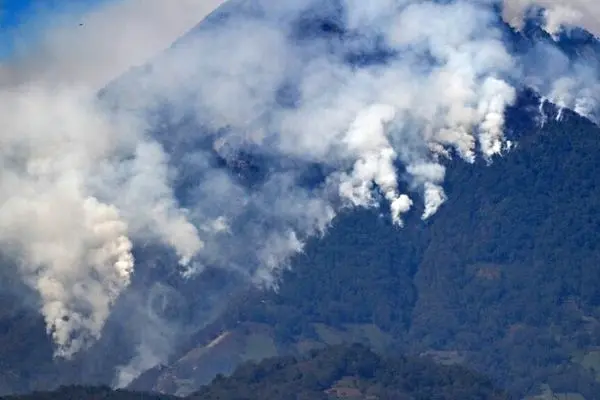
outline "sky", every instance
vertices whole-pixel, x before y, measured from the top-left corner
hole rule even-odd
[[[28,81],[42,79],[46,82],[80,84],[98,89],[130,68],[142,65],[171,45],[174,41],[196,25],[225,0],[27,0],[25,4],[18,0],[0,0],[0,8],[3,12],[3,27],[0,31],[0,44],[4,56],[0,60],[0,85],[13,85]]]
[[[20,39],[22,40],[33,39],[40,30],[50,22],[47,17],[51,13],[67,7],[71,10],[76,9],[82,13],[113,0],[0,0],[0,57],[5,58],[11,55],[16,41]]]

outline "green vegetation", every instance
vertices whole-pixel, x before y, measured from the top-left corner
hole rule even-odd
[[[156,395],[119,390],[113,390],[107,387],[97,387],[71,386],[69,387],[64,387],[52,392],[38,392],[26,395],[18,396],[9,396],[0,398],[3,400],[176,400],[177,398],[172,396]]]
[[[566,111],[563,123],[550,119],[544,127],[521,138],[514,151],[486,168],[450,162],[447,179],[448,201],[433,218],[423,224],[416,213],[408,218],[404,229],[395,228],[377,211],[362,210],[340,215],[324,238],[308,242],[305,252],[294,259],[292,268],[284,272],[281,286],[277,293],[246,292],[206,331],[198,333],[199,339],[182,349],[169,366],[144,375],[133,387],[178,393],[195,391],[218,373],[230,374],[239,363],[252,359],[305,352],[328,344],[363,342],[383,354],[429,355],[441,364],[460,364],[491,378],[497,387],[506,388],[514,397],[540,395],[542,384],[547,384],[545,394],[595,399],[600,391],[598,350],[600,346],[600,165],[600,129],[589,122]],[[43,322],[26,313],[0,314],[0,388],[11,391],[50,386],[58,381],[57,369],[51,369],[51,348],[43,332]],[[84,371],[60,369],[68,378],[78,382]],[[228,333],[218,344],[205,346],[222,333]],[[225,385],[222,377],[214,385]]]
[[[461,367],[444,367],[427,360],[402,357],[387,359],[379,356],[363,345],[334,346],[319,350],[315,350],[303,357],[283,357],[267,359],[257,364],[243,364],[228,378],[219,376],[209,385],[189,397],[190,400],[223,400],[228,399],[251,400],[286,400],[291,398],[312,400],[345,398],[360,399],[412,399],[416,400],[445,399],[508,399],[507,395],[495,389],[489,381]]]
[[[443,364],[461,363],[491,377],[496,384],[519,396],[539,394],[541,385],[546,383],[553,393],[571,393],[594,399],[600,391],[596,352],[600,345],[600,202],[599,129],[588,121],[566,112],[566,121],[550,121],[540,130],[520,139],[518,146],[512,153],[483,168],[457,163],[448,168],[448,202],[432,220],[422,224],[414,214],[400,231],[375,212],[361,211],[340,215],[325,238],[309,242],[305,252],[294,260],[293,268],[285,272],[279,292],[248,294],[229,310],[220,323],[223,331],[241,332],[239,327],[258,323],[272,328],[274,338],[281,352],[294,352],[324,344],[359,341],[378,346],[381,352],[397,351],[408,354],[428,353]],[[363,335],[351,330],[369,325],[372,333]],[[588,355],[576,360],[575,354]]]
[[[392,400],[428,400],[433,399],[446,400],[463,399],[495,400],[508,399],[506,394],[494,389],[490,381],[461,367],[443,367],[425,359],[401,357],[390,359],[379,356],[363,345],[334,346],[319,350],[314,350],[302,357],[282,357],[270,358],[257,363],[248,362],[238,367],[231,377],[218,376],[212,383],[185,399],[189,400],[286,400],[290,399],[323,400],[343,399],[366,400]],[[105,387],[77,387],[62,387],[59,391],[2,398],[6,400],[157,400],[174,400],[174,397],[122,391],[113,391]]]

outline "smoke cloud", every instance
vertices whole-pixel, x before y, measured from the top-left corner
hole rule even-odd
[[[163,49],[220,3],[184,1],[168,3],[157,1],[117,2],[84,15],[81,28],[72,14],[51,15],[61,20],[61,24],[48,30],[42,41],[32,48],[22,48],[18,54],[3,64],[0,76],[0,161],[0,242],[6,251],[10,250],[26,283],[38,291],[48,331],[56,343],[58,356],[69,357],[99,338],[104,324],[116,299],[130,283],[134,267],[131,235],[138,238],[148,236],[174,248],[183,264],[187,264],[202,244],[197,231],[173,197],[165,154],[160,144],[144,136],[144,122],[133,118],[117,120],[100,107],[95,99],[97,88],[130,66],[147,61],[148,57]]]
[[[536,48],[524,57],[511,54],[491,1],[416,2],[405,0],[276,1],[272,0],[232,1],[169,47],[170,43],[223,2],[192,0],[122,0],[74,19],[72,14],[61,15],[34,47],[25,46],[0,68],[0,245],[13,257],[23,280],[38,292],[47,327],[57,346],[57,355],[70,357],[99,339],[116,302],[144,303],[144,293],[130,289],[137,276],[152,268],[151,262],[135,263],[133,252],[155,246],[177,257],[169,270],[199,288],[210,280],[208,271],[223,271],[228,281],[206,289],[206,309],[191,317],[188,328],[172,327],[146,310],[122,323],[139,325],[140,340],[135,358],[119,368],[118,385],[126,385],[135,375],[170,356],[171,343],[181,332],[201,328],[222,306],[233,287],[247,283],[274,288],[293,255],[301,251],[307,238],[324,234],[340,210],[355,207],[384,207],[392,223],[401,228],[408,213],[418,211],[424,220],[433,217],[445,203],[444,181],[447,159],[457,158],[472,164],[479,158],[489,162],[511,149],[504,135],[504,110],[515,101],[520,86],[530,84],[553,101],[584,110],[593,109],[594,92],[579,84],[582,70],[561,53]],[[536,49],[549,66],[562,59],[565,67],[537,71],[528,61]],[[505,17],[521,15],[520,3],[508,2]]]
[[[568,108],[589,119],[596,123],[600,123],[598,88],[600,88],[600,55],[595,44],[586,39],[584,44],[576,37],[572,37],[568,30],[561,37],[557,34],[563,30],[548,31],[553,37],[553,42],[542,40],[536,41],[526,53],[521,55],[519,61],[523,69],[523,83],[533,88],[550,101],[554,103],[561,109]],[[587,27],[573,23],[564,27]],[[505,14],[511,12],[511,5],[507,4]],[[558,119],[563,115],[559,112]],[[573,5],[577,5],[576,1]]]
[[[542,9],[545,22],[545,30],[550,34],[555,35],[562,29],[570,27],[580,27],[599,37],[600,35],[600,7],[596,1],[592,0],[504,0],[503,16],[510,25],[517,29],[521,29],[528,12],[533,8]]]

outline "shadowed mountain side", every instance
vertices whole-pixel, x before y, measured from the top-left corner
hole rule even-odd
[[[247,363],[238,367],[230,378],[220,376],[199,391],[185,398],[191,400],[235,399],[240,400],[277,400],[281,399],[332,400],[336,399],[379,400],[439,399],[443,400],[464,399],[498,400],[509,398],[507,394],[494,388],[488,379],[458,366],[440,366],[428,360],[400,356],[395,358],[378,356],[364,346],[335,346],[312,352],[301,357],[273,357],[258,363]],[[77,400],[81,399],[96,400],[132,400],[136,399],[159,400],[175,400],[175,397],[138,392],[112,391],[104,387],[65,387],[55,392],[37,393],[21,396],[3,398],[7,400]]]
[[[393,358],[379,356],[362,346],[334,346],[326,349],[310,352],[307,356],[295,358],[290,357],[266,359],[257,365],[247,364],[242,366],[229,378],[219,377],[208,386],[188,398],[195,400],[230,399],[251,400],[268,399],[273,400],[294,398],[311,400],[346,399],[366,400],[371,399],[393,399],[397,400],[420,399],[481,399],[492,400],[509,399],[508,395],[494,388],[490,381],[457,366],[449,367],[437,365],[427,360],[402,357]]]
[[[144,393],[140,393],[122,390],[114,390],[105,386],[98,387],[78,386],[65,386],[51,392],[36,392],[24,395],[2,397],[3,400],[94,400],[175,400],[179,399],[178,397],[163,395]]]
[[[311,241],[303,254],[295,258],[292,269],[285,273],[278,293],[257,293],[244,298],[223,315],[200,345],[223,335],[245,345],[232,355],[243,362],[242,353],[262,348],[268,357],[275,349],[282,353],[296,353],[304,349],[344,341],[363,341],[385,350],[396,347],[415,354],[427,353],[446,363],[462,362],[492,376],[497,383],[520,395],[537,393],[541,383],[548,383],[555,392],[578,392],[592,400],[600,387],[594,376],[592,359],[600,342],[599,253],[597,246],[600,233],[600,176],[596,160],[600,152],[599,127],[569,111],[560,122],[555,120],[550,107],[546,124],[521,137],[515,149],[483,169],[457,163],[448,169],[448,191],[451,199],[428,224],[409,219],[405,228],[398,230],[372,212],[355,212],[339,216],[323,239]],[[186,354],[196,354],[195,362],[186,356],[160,372],[154,370],[155,380],[143,374],[132,387],[159,390],[168,389],[158,382],[169,382],[168,392],[187,391],[192,381],[198,387],[212,378],[208,366],[216,366],[214,372],[230,372],[232,345],[223,340],[210,351],[190,348]],[[186,388],[173,389],[179,374],[185,374]],[[252,345],[257,338],[269,346]]]

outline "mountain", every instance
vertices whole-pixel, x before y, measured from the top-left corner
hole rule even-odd
[[[600,223],[600,183],[596,158],[600,154],[599,127],[567,110],[561,120],[552,117],[558,111],[547,104],[548,123],[527,132],[510,154],[486,167],[452,164],[448,178],[449,203],[426,226],[410,220],[401,232],[374,212],[351,212],[337,218],[326,236],[309,244],[302,255],[297,256],[277,292],[258,292],[242,298],[226,312],[220,321],[200,335],[170,364],[142,375],[130,387],[184,394],[209,381],[217,372],[230,373],[238,362],[280,354],[297,354],[304,349],[342,342],[362,341],[383,352],[402,350],[411,354],[430,354],[443,363],[461,363],[493,378],[496,383],[519,396],[538,393],[541,384],[547,384],[556,392],[577,392],[593,400],[600,389],[594,361],[600,345],[600,304],[597,267],[600,255],[597,248]]]
[[[543,383],[556,393],[579,393],[592,400],[600,390],[595,363],[600,343],[597,234],[600,221],[597,171],[598,127],[588,119],[566,109],[558,109],[525,86],[520,92],[515,105],[506,109],[506,136],[517,143],[516,148],[490,165],[481,162],[471,165],[448,160],[445,187],[448,199],[434,218],[423,224],[415,214],[407,216],[404,228],[400,231],[382,216],[388,210],[355,211],[339,214],[324,237],[310,240],[301,255],[294,257],[276,293],[258,291],[240,295],[218,320],[197,334],[168,363],[141,375],[130,387],[184,394],[211,380],[215,373],[230,373],[238,363],[277,354],[298,354],[306,349],[342,342],[364,341],[381,352],[395,351],[433,355],[441,363],[461,363],[493,378],[498,385],[519,396],[539,393]],[[535,54],[544,45],[562,53],[570,62],[598,66],[599,44],[590,34],[576,30],[555,40],[531,22],[520,34],[505,26],[504,35],[518,54]],[[335,11],[328,10],[306,22],[308,37],[335,43],[347,34]],[[360,54],[343,54],[352,64],[385,63],[390,54],[356,45]],[[241,164],[258,166],[236,172],[247,182],[259,181],[270,165],[265,160]],[[527,66],[532,69],[544,69],[540,62]]]
[[[285,38],[293,43],[294,63],[281,67],[272,53],[253,51],[252,43],[243,42],[232,51],[227,28],[213,38],[212,29],[222,24],[239,33],[241,15],[263,16],[265,1],[232,1],[150,64],[130,71],[100,93],[100,102],[118,112],[133,110],[147,114],[148,134],[166,150],[177,200],[202,222],[222,214],[233,214],[232,232],[207,241],[201,275],[182,278],[174,252],[150,241],[135,245],[136,270],[131,286],[121,295],[104,326],[100,340],[72,360],[56,360],[34,294],[24,302],[17,278],[8,274],[0,321],[0,393],[19,393],[66,384],[119,385],[144,371],[129,385],[129,389],[181,395],[228,392],[237,386],[265,390],[273,381],[248,382],[248,369],[202,390],[218,373],[231,374],[243,362],[288,354],[291,374],[307,351],[341,343],[365,342],[382,355],[409,354],[411,360],[430,357],[440,364],[458,364],[489,377],[496,386],[517,397],[543,392],[579,394],[593,400],[600,390],[598,357],[600,353],[600,302],[597,241],[600,224],[598,168],[598,126],[567,107],[559,109],[537,93],[545,88],[519,85],[516,103],[505,111],[505,136],[515,143],[509,152],[471,164],[444,158],[446,199],[432,219],[421,221],[424,203],[418,200],[400,228],[391,222],[386,201],[376,208],[342,208],[324,233],[319,232],[323,190],[336,165],[336,147],[321,155],[295,153],[296,148],[326,141],[322,136],[287,144],[288,155],[273,151],[281,138],[259,129],[276,119],[263,108],[293,109],[301,101],[293,81],[274,87],[268,76],[279,73],[291,80],[306,69],[333,68],[345,85],[344,74],[372,67],[378,72],[398,56],[375,34],[361,35],[345,26],[341,2],[333,1],[307,11],[292,20],[278,8],[266,17],[268,24],[290,23]],[[541,43],[568,54],[567,61],[594,60],[598,43],[588,36],[565,36],[556,42],[534,26],[521,35],[502,24],[501,36],[520,54],[527,55]],[[275,286],[276,290],[256,288],[255,279],[278,262],[286,266]],[[405,164],[397,159],[399,192],[421,191]],[[197,93],[202,71],[226,75],[226,79]],[[277,94],[264,103],[235,101],[245,90],[262,100],[263,90]],[[246,33],[265,33],[266,47],[282,45],[259,23]],[[422,158],[424,143],[412,143],[401,135],[412,158]],[[278,380],[271,359],[257,369]],[[425,70],[432,54],[425,52],[414,63]],[[331,83],[319,81],[308,87],[317,93]],[[252,63],[227,64],[241,53]],[[258,70],[258,81],[245,80],[244,72]],[[302,116],[287,126],[292,130],[310,118]],[[528,72],[544,68],[541,61],[527,65]],[[210,107],[216,104],[232,113],[223,116]],[[315,129],[329,121],[317,113]],[[373,189],[377,201],[386,196],[379,188]],[[339,357],[338,350],[313,357]],[[367,361],[376,356],[357,350]],[[225,119],[218,129],[208,123]],[[357,385],[372,387],[368,377]],[[352,168],[352,158],[339,168]],[[247,138],[268,143],[261,147]],[[298,245],[296,231],[306,245]],[[286,264],[288,254],[298,252]]]

